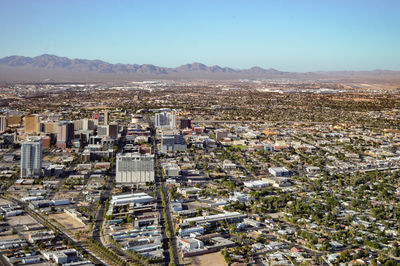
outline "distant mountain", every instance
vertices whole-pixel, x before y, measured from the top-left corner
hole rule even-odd
[[[400,81],[400,71],[379,70],[371,71],[347,71],[325,72],[314,72],[304,73],[284,72],[273,69],[264,69],[260,67],[253,67],[249,69],[235,69],[227,67],[213,66],[207,66],[201,63],[197,63],[188,64],[173,68],[161,67],[149,64],[137,65],[139,64],[112,64],[99,60],[73,59],[46,54],[35,57],[13,56],[5,57],[0,59],[0,81],[41,81],[46,79],[50,79],[60,81],[97,81],[120,80],[165,79],[227,79],[260,78],[299,79],[306,79],[361,80],[369,79],[380,80],[390,80],[394,79]]]

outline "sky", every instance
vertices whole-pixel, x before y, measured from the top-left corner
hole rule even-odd
[[[169,67],[175,67],[188,63],[199,62],[209,65],[229,66],[235,68],[248,68],[257,66],[287,71],[370,70],[379,69],[400,70],[400,0],[242,0],[174,0],[112,0],[0,0],[0,57],[13,55],[36,56],[46,53],[73,58],[98,59],[113,63],[148,64]]]

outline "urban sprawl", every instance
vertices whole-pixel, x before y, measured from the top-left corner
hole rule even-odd
[[[398,265],[400,258],[399,234],[400,230],[400,96],[397,90],[372,89],[329,82],[278,80],[239,80],[235,81],[154,81],[132,82],[1,84],[0,90],[0,264],[5,265],[297,265]]]

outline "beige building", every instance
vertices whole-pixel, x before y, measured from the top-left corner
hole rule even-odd
[[[57,134],[58,132],[58,124],[60,123],[56,122],[46,122],[45,125],[45,132],[48,133]]]
[[[9,115],[8,118],[8,125],[11,127],[19,127],[22,123],[22,116],[20,115]]]
[[[25,133],[40,133],[40,125],[39,116],[37,115],[26,115],[24,119],[24,125]]]

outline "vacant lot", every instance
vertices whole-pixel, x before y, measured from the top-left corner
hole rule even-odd
[[[0,198],[0,205],[6,205],[12,203],[10,201],[3,199]]]
[[[224,258],[220,252],[214,252],[216,253],[204,254],[206,255],[197,256],[189,258],[189,261],[190,259],[192,265],[205,266],[212,266],[210,265],[217,266],[227,266],[228,264],[226,263]]]
[[[33,219],[33,218],[28,215],[19,215],[21,216],[17,216],[7,217],[7,221],[11,227],[15,226],[28,225],[38,225],[37,221]]]
[[[67,229],[71,230],[76,229],[86,229],[84,224],[78,220],[66,213],[59,213],[57,214],[53,214],[49,216],[50,219],[54,219],[64,227]]]
[[[46,161],[57,162],[60,158],[61,157],[53,154],[49,155],[44,156],[43,160]]]

